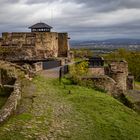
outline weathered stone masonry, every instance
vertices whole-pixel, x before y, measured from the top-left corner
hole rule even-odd
[[[9,60],[13,59],[13,58],[17,60],[22,59],[20,60],[29,59],[29,60],[36,59],[44,59],[48,58],[62,56],[63,54],[63,57],[67,57],[68,52],[69,48],[68,43],[68,34],[66,33],[48,32],[25,32],[27,33],[21,32],[17,32],[13,33],[2,33],[2,37],[0,41],[0,47],[2,48],[6,48],[7,50],[7,54],[12,54],[6,56],[0,55],[1,59],[5,59]],[[13,52],[8,52],[8,50],[14,51]],[[15,57],[14,55],[15,53]]]
[[[61,64],[65,64],[72,61],[73,56],[69,50],[69,40],[68,33],[65,33],[51,32],[52,27],[44,23],[38,23],[28,28],[32,29],[31,30],[31,32],[16,32],[10,33],[6,32],[2,33],[2,37],[0,39],[0,60],[9,61],[17,64],[21,66],[25,64],[28,64],[37,70],[48,69],[49,66],[50,65],[45,62],[51,61],[52,63],[56,61],[62,61]],[[51,67],[55,67],[55,65],[53,66]]]
[[[92,72],[92,76],[88,77],[83,77],[83,80],[89,80],[93,81],[94,86],[98,88],[108,92],[112,94],[115,97],[119,96],[124,93],[128,90],[133,90],[134,88],[134,77],[129,75],[128,72],[128,63],[125,61],[112,61],[112,62],[108,64],[109,65],[105,67],[101,66],[97,66],[99,67],[93,65],[93,67],[90,66],[89,71],[91,74]]]
[[[23,78],[25,74],[29,73],[21,67],[11,63],[3,61],[0,61],[0,70],[4,71],[5,73],[6,74],[2,77],[1,82],[1,86],[4,87],[6,86],[8,88],[13,88],[13,89],[5,104],[0,110],[0,123],[2,123],[10,117],[16,110],[19,103],[20,103],[22,91],[21,93],[21,79],[19,78]]]
[[[0,111],[0,123],[2,123],[6,120],[16,111],[17,107],[20,102],[21,98],[21,85],[20,81],[17,80],[14,85],[14,90],[9,97],[7,101],[3,107]]]
[[[106,74],[109,76],[117,82],[117,86],[124,91],[127,90],[127,84],[128,70],[128,63],[125,61],[118,61],[114,62],[113,61],[110,65],[109,63],[109,73]]]

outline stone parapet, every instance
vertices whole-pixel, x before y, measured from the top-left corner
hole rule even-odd
[[[16,110],[19,103],[20,103],[22,91],[21,93],[21,78],[22,80],[25,76],[25,75],[29,74],[25,69],[15,64],[8,62],[4,61],[0,61],[0,72],[1,70],[0,75],[1,75],[0,79],[1,83],[0,83],[2,87],[9,89],[11,89],[7,91],[11,91],[7,94],[9,94],[9,96],[5,104],[0,110],[0,123],[2,123],[10,117]]]
[[[9,97],[7,101],[0,111],[0,123],[2,123],[6,120],[16,111],[17,107],[20,102],[21,98],[21,84],[19,80],[17,80],[14,85],[14,90]]]

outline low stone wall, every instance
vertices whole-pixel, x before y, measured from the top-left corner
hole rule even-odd
[[[89,72],[94,75],[105,75],[105,72],[104,67],[95,67],[93,68],[89,68]]]
[[[17,107],[20,102],[21,98],[21,84],[19,80],[17,80],[14,85],[14,90],[9,97],[7,101],[0,111],[0,123],[2,123],[10,117],[14,112],[15,110],[16,112]]]
[[[0,73],[1,75],[1,86],[3,87],[10,88],[12,89],[10,94],[5,104],[0,110],[0,123],[2,123],[10,117],[14,112],[17,108],[18,104],[20,103],[21,97],[21,83],[20,79],[24,78],[25,76],[25,74],[27,74],[26,70],[21,67],[11,63],[4,61],[0,61],[0,68],[1,72],[3,69],[4,73]]]
[[[83,77],[82,80],[89,80],[93,82],[94,87],[105,91],[108,92],[112,93],[114,91],[116,84],[116,82],[111,78],[105,75],[101,76],[97,76]]]
[[[94,82],[92,83],[94,88],[96,88],[100,90],[106,91],[107,92],[114,97],[117,98],[121,95],[123,94],[123,92],[117,85],[116,81],[109,77],[110,76],[105,75],[101,75],[99,76],[95,76],[83,77],[82,80],[86,82],[86,80]]]
[[[109,71],[108,76],[115,80],[117,84],[117,85],[121,90],[126,91],[127,89],[127,83],[128,69],[128,64],[127,62],[123,60],[124,61],[115,61],[110,63],[112,64],[109,64]]]
[[[34,67],[36,72],[43,70],[43,62],[36,62],[38,63],[34,63]]]

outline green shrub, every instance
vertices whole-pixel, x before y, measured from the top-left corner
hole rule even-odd
[[[81,77],[87,75],[88,73],[88,62],[87,61],[83,61],[83,62],[73,65],[72,65],[68,68],[70,69],[69,73],[69,77],[73,82],[75,84],[80,84],[81,82]]]
[[[84,79],[82,78],[87,76],[88,77],[90,74],[88,70],[89,67],[87,66],[89,66],[87,61],[85,61],[81,62],[81,63],[70,66],[70,70],[68,75],[66,75],[62,82],[65,84],[69,83],[74,84],[75,84],[86,87],[95,89],[96,90],[103,92],[107,92],[103,89],[101,89],[96,86],[92,80],[87,78],[88,79]],[[64,80],[67,79],[69,80]]]

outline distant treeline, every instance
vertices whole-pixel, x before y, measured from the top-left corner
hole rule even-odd
[[[72,49],[70,50],[74,53],[74,57],[77,58],[82,58],[87,57],[85,58],[89,57],[92,57],[94,53],[93,52],[93,51],[86,48],[81,48],[83,49]]]

